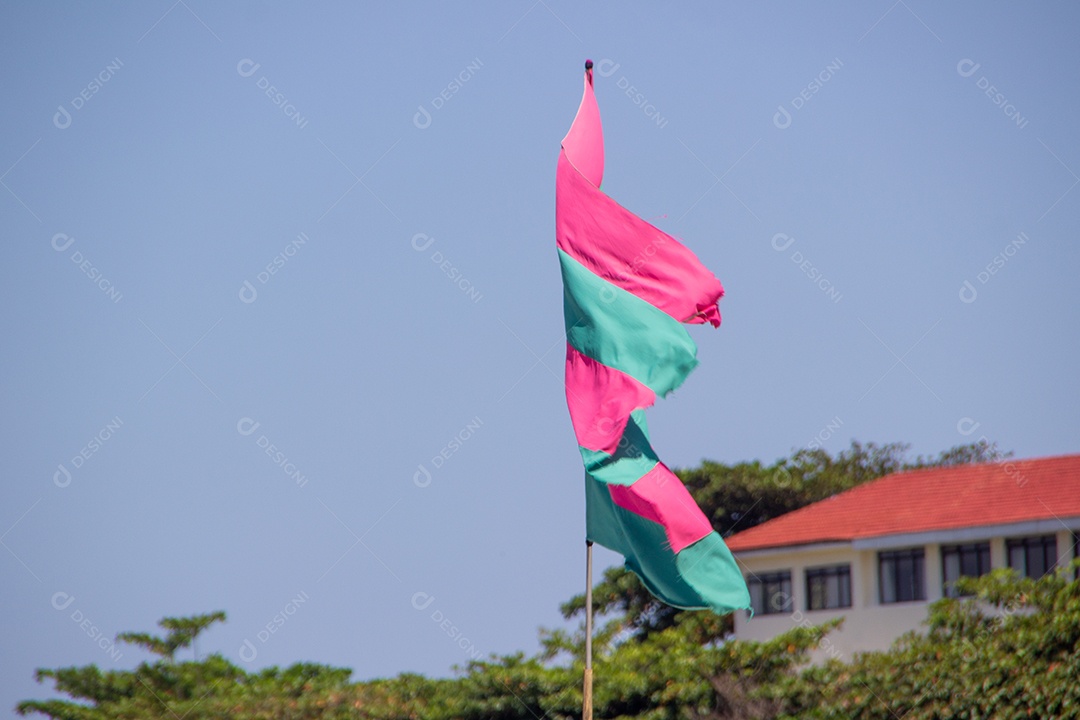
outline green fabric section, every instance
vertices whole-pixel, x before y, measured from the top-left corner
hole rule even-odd
[[[614,503],[605,485],[586,473],[585,475],[587,539],[626,555],[625,549],[630,547],[630,541],[626,536],[617,513],[619,509]]]
[[[697,542],[685,548],[675,556],[675,563],[680,577],[698,592],[708,606],[714,608],[747,609],[751,607],[749,592],[742,572],[720,535],[714,531]]]
[[[632,413],[622,437],[614,455],[592,450],[579,446],[586,470],[596,479],[606,483],[621,485],[630,485],[649,472],[658,463],[658,458],[650,443],[644,410],[638,409]]]
[[[663,397],[679,386],[696,366],[696,346],[681,323],[649,303],[599,277],[563,251],[558,250],[564,285],[564,311],[567,339],[572,346],[583,354],[607,366],[624,372],[653,390],[659,397]]]
[[[672,553],[662,526],[614,504],[605,484],[586,473],[586,490],[587,538],[624,555],[627,567],[638,575],[650,593],[669,605],[684,609],[710,609],[719,614],[750,607],[750,598],[742,575],[719,535],[714,532],[677,554]]]

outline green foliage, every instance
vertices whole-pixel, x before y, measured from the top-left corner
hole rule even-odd
[[[392,679],[350,683],[350,670],[311,664],[297,664],[283,670],[275,667],[249,674],[216,653],[199,662],[174,663],[164,659],[139,665],[135,670],[101,673],[95,666],[38,671],[38,681],[51,678],[58,689],[78,701],[26,701],[16,708],[20,714],[38,713],[54,718],[109,720],[170,717],[203,720],[214,718],[273,719],[343,718],[460,720],[526,720],[580,717],[582,665],[579,654],[565,665],[552,665],[543,658],[517,654],[471,662],[456,679],[432,680],[410,673]],[[702,629],[689,613],[674,626],[654,634],[645,642],[601,644],[593,664],[599,678],[594,699],[596,718],[644,718],[654,720],[735,717],[772,718],[780,702],[769,688],[806,661],[806,652],[817,645],[824,630],[799,627],[766,643],[734,642],[701,644]]]
[[[1080,561],[1038,580],[1020,578],[1003,568],[981,578],[960,580],[957,587],[974,595],[963,599],[944,599],[932,604],[926,632],[905,634],[889,651],[860,654],[851,664],[835,662],[808,672],[789,685],[783,717],[929,720],[933,718],[1049,718],[1080,717],[1080,582],[1073,575]]]
[[[256,719],[288,717],[293,718],[332,718],[353,696],[349,670],[300,663],[285,670],[270,668],[251,675],[219,655],[213,654],[201,661],[176,663],[165,660],[141,664],[132,671],[100,673],[95,666],[62,669],[57,671],[38,670],[37,679],[53,678],[57,689],[78,700],[92,702],[91,706],[69,701],[29,701],[18,704],[17,711],[21,714],[39,713],[54,718],[91,719],[183,717],[193,719],[239,717]],[[350,710],[339,717],[354,717]]]
[[[957,583],[968,599],[945,599],[932,605],[926,632],[905,635],[890,651],[860,654],[848,663],[832,660],[823,665],[807,666],[808,654],[839,621],[813,628],[799,625],[767,642],[734,641],[729,638],[730,619],[707,613],[676,612],[652,600],[630,573],[610,569],[594,592],[607,616],[594,635],[595,718],[665,720],[840,718],[880,719],[1080,717],[1080,583],[1064,571],[1038,580],[1020,579],[1006,571]],[[551,630],[542,635],[543,650],[533,658],[520,653],[471,662],[450,680],[403,674],[394,678],[352,682],[349,669],[307,663],[249,672],[216,653],[194,662],[176,662],[175,655],[226,614],[218,613],[160,620],[164,638],[134,631],[117,636],[159,656],[130,670],[102,672],[95,666],[37,670],[38,682],[49,681],[72,700],[24,701],[16,711],[67,720],[140,720],[152,718],[283,720],[362,718],[378,720],[557,720],[581,717],[584,631]],[[955,448],[931,458],[906,459],[906,445],[855,444],[834,458],[819,450],[802,450],[767,467],[755,462],[727,466],[711,462],[679,473],[717,528],[728,534],[896,470],[1000,459],[995,447],[986,443]],[[568,618],[581,610],[583,598],[574,598],[562,607]]]
[[[213,613],[183,618],[166,617],[159,621],[159,626],[170,632],[163,638],[143,633],[122,633],[117,635],[117,640],[140,646],[152,653],[172,661],[177,650],[191,645],[199,634],[215,622],[223,622],[227,619],[224,611],[218,611]]]

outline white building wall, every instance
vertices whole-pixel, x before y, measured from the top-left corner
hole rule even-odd
[[[1054,533],[1057,540],[1058,566],[1064,566],[1074,558],[1073,531],[1080,532],[1080,517],[919,533],[859,541],[859,549],[846,542],[735,553],[746,576],[790,570],[792,580],[792,604],[790,610],[779,614],[759,615],[749,620],[744,612],[735,612],[735,635],[741,639],[765,641],[798,625],[817,625],[837,617],[845,617],[842,627],[829,635],[812,657],[816,662],[832,656],[847,660],[858,651],[887,649],[900,635],[911,630],[923,630],[929,604],[943,597],[942,545],[990,541],[991,568],[1007,567],[1006,538]],[[880,604],[878,590],[878,551],[924,547],[926,601]],[[807,608],[805,569],[846,563],[851,565],[852,608],[811,611]]]
[[[744,612],[735,612],[735,635],[741,639],[764,641],[798,626],[817,625],[838,617],[845,618],[842,626],[828,635],[819,648],[811,656],[815,662],[831,658],[850,660],[856,651],[887,649],[896,637],[909,630],[918,629],[927,615],[927,601],[882,605],[878,603],[877,574],[877,552],[869,550],[856,551],[849,546],[821,550],[803,549],[740,559],[745,575],[791,570],[793,605],[789,611],[778,614],[756,615],[750,620]],[[808,611],[805,569],[839,564],[851,564],[852,608]],[[937,598],[941,596],[940,582],[931,583],[929,578],[940,577],[940,560],[931,571],[929,553],[926,558],[928,597],[936,588]]]

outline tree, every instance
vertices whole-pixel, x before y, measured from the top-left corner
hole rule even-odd
[[[144,633],[127,632],[118,634],[117,640],[140,646],[152,653],[173,662],[176,650],[192,645],[199,634],[215,622],[223,622],[227,619],[224,610],[208,614],[178,618],[166,617],[159,621],[159,626],[170,632],[163,638]]]

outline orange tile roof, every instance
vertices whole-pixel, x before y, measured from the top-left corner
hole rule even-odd
[[[734,552],[920,532],[1080,516],[1080,454],[1055,457],[909,471],[886,476],[773,519],[726,538],[727,545]]]

